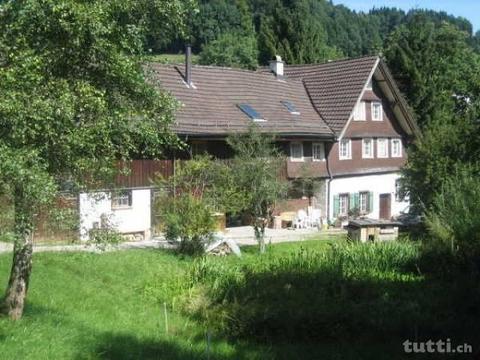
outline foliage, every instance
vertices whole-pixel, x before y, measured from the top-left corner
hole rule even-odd
[[[122,235],[115,230],[116,229],[110,228],[103,228],[99,229],[92,229],[89,234],[89,239],[88,244],[93,246],[101,251],[105,251],[109,246],[113,245],[117,245],[123,241]]]
[[[378,334],[387,327],[399,329],[398,324],[406,324],[408,338],[414,338],[416,327],[419,338],[452,338],[452,343],[478,344],[479,324],[474,315],[478,305],[479,294],[478,282],[467,283],[462,279],[448,280],[424,278],[408,272],[402,264],[417,256],[414,250],[382,247],[398,264],[383,265],[378,256],[366,254],[380,252],[377,246],[352,247],[350,260],[346,260],[352,270],[365,268],[364,262],[371,261],[380,272],[371,277],[357,276],[355,281],[346,282],[332,278],[331,287],[324,286],[326,279],[314,270],[320,266],[314,260],[329,250],[330,244],[339,240],[321,240],[271,245],[264,256],[260,256],[254,247],[242,248],[243,258],[180,258],[168,251],[133,250],[99,254],[81,253],[37,253],[35,260],[36,268],[30,291],[30,300],[23,321],[16,323],[0,318],[0,352],[4,358],[21,358],[26,360],[58,358],[121,359],[130,358],[205,359],[208,347],[211,359],[295,359],[300,353],[304,359],[405,359],[401,345],[405,338],[400,332]],[[233,338],[229,327],[217,332],[214,319],[205,320],[206,314],[197,315],[184,309],[185,300],[191,306],[208,306],[210,316],[224,309],[223,315],[238,313],[243,324],[249,319],[262,325],[258,332],[269,329],[270,316],[261,323],[264,315],[272,314],[281,319],[280,329],[287,329],[287,335],[300,327],[306,331],[311,324],[312,337],[327,327],[327,336],[309,342],[307,337],[297,340],[301,335],[295,335],[284,341],[262,342],[272,332]],[[233,302],[227,301],[223,307],[205,301],[217,296],[216,292],[200,290],[213,288],[215,280],[222,295],[227,292],[228,280],[241,308],[237,311]],[[339,336],[333,339],[328,334],[338,335],[343,328],[360,328],[364,322],[378,326],[371,332],[367,326],[350,338]],[[5,281],[10,267],[9,255],[0,256],[0,281]],[[309,316],[314,319],[323,310],[325,318],[319,329],[307,318],[303,325],[294,320]],[[205,277],[199,273],[199,282],[192,283],[193,268],[206,270]],[[274,276],[262,278],[257,275],[267,268],[275,268]],[[334,304],[342,292],[349,305],[341,309],[344,303]],[[395,304],[397,295],[400,303],[387,314],[383,310],[391,310],[385,303]],[[251,274],[244,290],[237,285]],[[413,315],[419,313],[424,320],[415,324]],[[403,280],[395,282],[390,270]],[[360,265],[349,264],[361,258]],[[164,326],[167,313],[168,333]],[[253,280],[261,281],[253,288]],[[207,332],[211,340],[207,346]],[[324,298],[332,300],[322,304]]]
[[[406,12],[396,8],[375,8],[367,13],[357,13],[342,5],[336,5],[329,1],[317,0],[200,0],[198,13],[191,12],[190,37],[195,52],[200,52],[203,47],[227,33],[240,37],[256,38],[259,45],[259,63],[264,66],[276,55],[282,55],[289,64],[324,61],[342,56],[352,57],[382,53],[387,38],[396,28],[411,22],[415,18],[420,16],[437,26],[447,23],[464,33],[471,48],[479,50],[479,36],[472,33],[472,26],[466,19],[449,15],[444,12],[416,9]],[[160,37],[157,46],[151,46],[155,52],[175,52],[182,51],[184,47],[182,36]],[[157,37],[151,34],[149,43],[155,42]]]
[[[255,339],[270,344],[285,341],[337,341],[341,339],[363,339],[367,342],[377,339],[408,338],[418,332],[419,337],[446,336],[450,333],[469,333],[468,328],[463,321],[473,325],[475,321],[469,314],[469,306],[478,309],[479,288],[474,279],[458,278],[458,286],[454,286],[450,280],[446,281],[425,277],[417,272],[421,256],[418,244],[407,242],[393,242],[376,244],[337,244],[326,250],[320,251],[301,249],[285,254],[268,253],[247,263],[243,262],[233,265],[211,258],[197,260],[192,268],[192,284],[194,296],[203,296],[203,306],[195,307],[196,297],[187,311],[196,310],[199,316],[208,320],[214,330],[233,338]],[[475,300],[470,298],[467,305],[461,301],[465,293],[471,293]],[[448,310],[457,300],[462,304],[452,312]]]
[[[441,192],[444,181],[448,179],[454,168],[458,165],[476,165],[480,160],[479,126],[477,121],[478,115],[478,105],[472,104],[466,113],[453,116],[445,114],[432,121],[425,129],[422,136],[409,151],[409,160],[404,171],[404,185],[417,212],[422,212],[430,209],[435,195]]]
[[[276,202],[287,196],[288,183],[280,177],[284,159],[275,147],[273,136],[263,133],[259,127],[251,126],[246,134],[231,135],[226,142],[233,148],[235,155],[232,165],[232,171],[235,176],[236,190],[240,195],[242,211],[252,218],[256,238],[259,243],[260,251],[265,252],[264,236],[266,227],[272,220],[272,215]]]
[[[176,104],[168,94],[161,93],[146,81],[139,57],[142,53],[144,34],[141,14],[147,8],[153,11],[148,15],[158,15],[157,23],[162,24],[168,19],[165,29],[181,28],[184,10],[189,1],[170,0],[157,2],[145,1],[99,1],[91,2],[39,0],[3,1],[0,6],[0,148],[0,193],[11,195],[14,203],[16,244],[14,252],[15,262],[27,264],[20,275],[13,266],[11,281],[24,281],[27,290],[31,265],[31,235],[34,225],[34,214],[41,208],[48,208],[60,189],[67,188],[77,190],[88,186],[109,184],[116,171],[115,162],[120,159],[127,160],[133,157],[158,157],[165,147],[176,143],[176,137],[169,130]],[[8,304],[20,304],[14,298],[22,295],[9,286],[6,297]],[[21,316],[21,309],[17,308],[15,317]]]
[[[419,124],[423,127],[441,116],[452,116],[463,110],[469,103],[477,101],[479,97],[480,65],[480,56],[469,46],[467,34],[447,23],[436,24],[423,15],[416,15],[392,33],[387,42],[385,53],[389,65],[401,89],[407,97],[409,103],[415,111]]]
[[[202,155],[186,161],[177,161],[174,175],[167,178],[158,178],[156,181],[156,186],[165,190],[168,194],[173,195],[184,193],[190,194],[196,198],[201,200],[214,211],[219,212],[238,212],[241,208],[241,201],[240,196],[236,190],[235,179],[227,162],[216,160],[208,155]]]
[[[258,66],[257,59],[257,45],[256,38],[251,36],[245,36],[234,33],[226,33],[220,35],[218,38],[204,45],[200,54],[199,55],[199,64],[233,67],[237,67],[250,69],[254,69]]]
[[[292,64],[318,63],[339,58],[342,54],[333,47],[327,46],[326,34],[321,22],[317,21],[312,13],[316,5],[315,1],[305,0],[284,4],[274,8],[270,14],[263,16],[260,20],[260,25],[258,34],[260,54],[260,59],[262,63],[266,63],[277,55],[281,55],[287,63]]]
[[[165,236],[167,240],[174,241],[180,240],[178,251],[181,253],[191,255],[199,255],[204,253],[205,247],[211,240],[215,227],[215,221],[213,216],[213,210],[202,197],[197,197],[187,192],[183,192],[173,197],[167,197],[163,200],[162,211],[165,229]]]
[[[320,191],[322,185],[322,181],[315,177],[313,173],[311,168],[307,164],[303,164],[300,170],[299,176],[293,180],[292,185],[292,190],[304,196],[308,197],[309,201],[309,205],[312,205],[312,198],[316,195],[318,191]]]
[[[480,271],[480,185],[478,181],[480,171],[478,167],[464,167],[457,166],[453,173],[445,179],[441,191],[435,195],[431,210],[427,212],[427,226],[431,236],[425,251],[436,251],[450,252],[454,257],[458,257],[462,262],[473,264],[476,271]]]

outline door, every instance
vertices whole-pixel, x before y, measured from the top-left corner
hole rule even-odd
[[[379,218],[382,219],[390,220],[391,216],[391,194],[380,194],[380,205],[379,207],[380,211]]]

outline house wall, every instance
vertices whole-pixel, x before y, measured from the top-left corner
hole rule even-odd
[[[132,206],[124,209],[112,209],[112,205],[110,193],[106,192],[85,193],[79,194],[80,230],[80,237],[83,242],[89,240],[89,231],[94,228],[95,222],[100,226],[102,222],[102,215],[105,215],[115,229],[124,234],[135,233],[144,233],[145,239],[150,238],[151,218],[151,189],[134,189],[132,192]]]
[[[379,217],[380,194],[391,194],[391,213],[394,218],[402,212],[407,210],[410,202],[406,201],[396,202],[396,182],[400,177],[400,173],[396,172],[392,173],[369,175],[362,175],[334,178],[330,184],[330,201],[329,218],[332,222],[335,220],[333,212],[334,210],[333,202],[336,195],[348,193],[357,193],[365,191],[373,192],[373,211],[365,216],[369,218],[378,219]]]
[[[372,90],[366,90],[363,95],[362,99],[366,104],[366,120],[362,121],[351,120],[346,129],[343,138],[352,140],[352,155],[351,159],[345,160],[340,160],[339,155],[339,143],[335,141],[328,155],[329,166],[333,176],[355,174],[374,173],[390,171],[396,171],[405,165],[407,157],[406,149],[408,145],[407,137],[401,128],[393,113],[388,101],[382,93],[377,84],[374,81]],[[374,158],[365,160],[362,156],[362,138],[374,138]],[[378,158],[376,138],[389,138],[389,158]],[[378,101],[382,103],[383,111],[383,121],[372,121],[371,104]],[[402,157],[398,158],[391,157],[391,139],[402,138]]]

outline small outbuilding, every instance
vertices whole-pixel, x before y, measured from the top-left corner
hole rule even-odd
[[[359,219],[350,221],[347,227],[349,238],[355,241],[359,241],[363,243],[369,242],[384,241],[396,240],[398,237],[400,223],[387,220],[367,219]]]

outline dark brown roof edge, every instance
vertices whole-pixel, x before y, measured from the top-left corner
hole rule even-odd
[[[401,110],[404,115],[407,122],[411,130],[413,135],[418,138],[422,137],[421,131],[416,121],[415,117],[413,113],[401,92],[398,87],[391,73],[383,59],[381,58],[378,66],[382,74],[385,78],[391,90],[393,95],[398,102]]]
[[[284,132],[278,133],[265,131],[265,133],[271,133],[277,137],[281,138],[284,137],[297,137],[317,139],[323,139],[328,140],[335,141],[335,135],[331,134],[317,133],[317,134],[301,132]],[[246,133],[246,131],[242,132],[236,132],[221,134],[215,134],[204,132],[206,133],[198,133],[176,132],[178,136],[182,137],[195,138],[201,138],[216,139],[220,140],[224,139],[233,134],[238,133]]]

